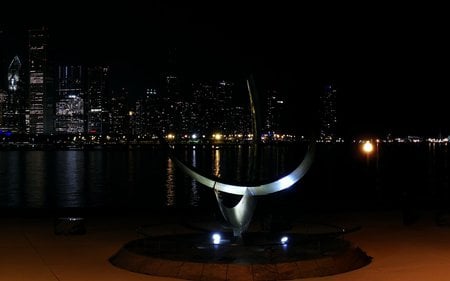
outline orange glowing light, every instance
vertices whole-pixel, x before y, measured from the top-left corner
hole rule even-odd
[[[372,152],[374,148],[372,143],[369,141],[367,141],[363,144],[362,149],[365,153],[370,153]]]

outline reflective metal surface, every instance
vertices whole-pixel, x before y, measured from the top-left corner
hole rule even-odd
[[[248,192],[250,195],[257,196],[267,195],[276,192],[284,190],[290,187],[300,180],[306,173],[311,166],[314,157],[315,149],[315,144],[313,141],[309,146],[308,150],[303,160],[296,169],[295,169],[287,175],[279,179],[266,184],[254,185],[237,185],[228,183],[210,178],[201,174],[174,157],[173,159],[183,170],[187,174],[200,183],[215,190],[236,195],[243,195]]]

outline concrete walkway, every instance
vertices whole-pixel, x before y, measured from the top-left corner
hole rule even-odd
[[[179,280],[174,278],[157,277],[130,272],[116,267],[109,263],[108,259],[114,254],[128,241],[139,238],[135,228],[149,223],[152,219],[119,217],[92,217],[85,220],[87,232],[85,235],[54,235],[53,218],[0,218],[0,281],[75,281],[106,280],[110,281],[159,280]],[[450,280],[450,227],[437,227],[432,213],[424,213],[414,225],[404,226],[400,213],[378,213],[342,214],[315,216],[316,221],[329,222],[346,225],[351,224],[362,225],[362,230],[346,235],[346,239],[351,241],[373,257],[372,264],[357,270],[337,275],[300,280],[362,280],[366,281],[403,280],[413,281],[418,280]]]

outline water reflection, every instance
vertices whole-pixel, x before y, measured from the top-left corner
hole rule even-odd
[[[56,181],[55,192],[55,205],[58,207],[80,207],[84,206],[85,197],[83,196],[84,178],[84,171],[83,167],[84,161],[84,153],[81,151],[58,151],[56,154],[56,164],[55,177]]]
[[[19,207],[22,203],[21,197],[22,192],[21,187],[21,182],[20,182],[22,178],[20,174],[22,170],[20,164],[20,156],[21,152],[17,151],[7,151],[1,153],[0,162],[0,206],[15,207]]]
[[[204,198],[211,199],[209,190],[182,173],[158,146],[153,149],[134,150],[58,151],[0,151],[0,207],[95,207],[112,206],[161,208],[166,207],[211,206]],[[447,144],[393,145],[379,143],[369,166],[354,145],[320,146],[317,151],[315,162],[305,178],[289,192],[289,196],[296,200],[308,203],[308,198],[329,200],[333,202],[360,199],[392,201],[397,202],[401,196],[413,202],[424,200],[434,200],[441,203],[442,208],[450,206],[449,167],[449,153]],[[210,175],[217,176],[229,181],[247,182],[251,180],[251,168],[255,150],[250,145],[216,147],[207,146],[193,147],[187,146],[180,149],[180,158]],[[297,165],[304,155],[302,150],[292,152],[291,147],[274,145],[261,147],[261,158],[256,166],[259,178],[264,181],[271,180],[288,172]]]
[[[170,206],[168,207],[174,206],[176,201],[175,183],[174,168],[174,164],[173,162],[169,157],[167,161],[166,177],[166,181],[165,185],[166,189],[166,206]]]
[[[86,197],[87,204],[94,207],[103,206],[106,204],[109,198],[109,195],[106,191],[105,185],[107,185],[107,177],[108,175],[105,162],[106,162],[104,155],[106,154],[101,151],[92,151],[87,153],[88,157],[85,158],[85,172],[84,170],[85,177],[84,181],[86,186],[87,192]]]
[[[216,146],[214,150],[213,151],[213,175],[217,177],[220,177],[221,175],[221,170],[220,172],[221,165],[220,167],[221,153],[219,147]]]
[[[193,179],[191,179],[191,185],[189,205],[195,207],[199,205],[200,196],[197,188],[197,181],[196,181]],[[195,147],[193,147],[192,152],[192,160],[191,164],[194,168],[195,167],[197,166],[197,158],[196,151]]]
[[[46,197],[47,175],[45,152],[41,151],[33,151],[25,154],[25,167],[26,173],[24,174],[25,178],[25,187],[24,185],[26,205],[33,207],[44,207],[46,204]]]
[[[242,145],[238,145],[237,152],[237,163],[242,163],[243,159],[243,152]],[[235,171],[236,175],[237,182],[242,180],[242,176],[241,169],[240,165],[235,165],[236,169]]]
[[[135,164],[136,158],[140,155],[136,155],[132,152],[135,152],[131,150],[129,151],[128,152],[127,158],[128,168],[128,182],[131,183],[133,183],[136,177],[136,173]],[[134,185],[130,184],[129,186],[133,186]]]
[[[427,178],[428,180],[427,185],[432,189],[434,193],[442,199],[445,199],[445,201],[450,200],[449,180],[448,157],[448,148],[447,144],[443,145],[434,143],[428,145],[427,161],[426,165],[427,169]]]

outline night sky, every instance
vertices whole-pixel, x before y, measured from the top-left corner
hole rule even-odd
[[[19,17],[2,19],[2,68],[16,50],[20,53],[21,38],[19,30],[26,30],[29,26],[48,25],[51,36],[51,45],[55,60],[60,62],[89,64],[104,63],[111,64],[115,73],[115,83],[125,85],[135,91],[154,84],[158,74],[166,68],[168,49],[176,49],[178,66],[185,76],[195,79],[216,78],[244,79],[251,73],[255,75],[256,83],[262,88],[280,88],[289,97],[292,123],[302,126],[309,121],[307,117],[324,85],[332,81],[338,90],[338,105],[340,128],[344,135],[384,135],[388,133],[404,135],[427,134],[436,135],[449,133],[448,107],[445,101],[448,92],[449,66],[449,18],[445,16],[443,7],[432,6],[390,5],[377,2],[341,5],[322,2],[313,6],[289,1],[285,3],[246,3],[219,1],[188,3],[151,1],[151,3],[97,4],[78,2],[50,11],[49,3],[41,7],[37,4]],[[38,12],[46,17],[37,16]]]

